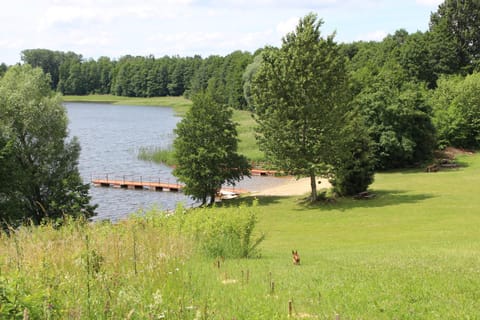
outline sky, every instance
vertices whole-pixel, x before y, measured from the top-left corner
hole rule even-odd
[[[253,52],[266,45],[280,46],[282,37],[293,30],[299,19],[310,12],[316,13],[324,22],[321,29],[324,37],[335,32],[335,41],[348,43],[361,40],[380,40],[399,29],[406,29],[409,33],[427,30],[431,12],[436,11],[442,0],[226,0],[8,0],[3,2],[0,14],[0,61],[10,65],[21,62],[21,50],[40,48],[62,51],[71,51],[82,55],[85,59],[105,56],[116,59],[128,54],[145,56],[152,55],[159,57],[166,55],[192,56],[196,54],[206,57],[210,55],[226,55],[236,50]]]

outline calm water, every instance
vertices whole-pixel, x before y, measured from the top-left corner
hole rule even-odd
[[[131,106],[124,106],[90,103],[65,103],[69,119],[70,135],[78,137],[82,148],[79,163],[79,169],[85,183],[90,182],[92,178],[105,178],[108,173],[108,179],[130,179],[134,180],[176,182],[170,167],[137,159],[139,147],[168,147],[174,141],[173,131],[180,118],[176,117],[172,109],[167,107]],[[182,193],[102,188],[92,186],[90,190],[92,202],[98,205],[96,220],[109,219],[113,221],[123,218],[128,214],[153,207],[164,209],[173,209],[179,201],[188,207],[196,204]],[[255,177],[241,182],[238,187],[253,191],[259,188],[268,187],[280,183],[281,179],[270,177]]]

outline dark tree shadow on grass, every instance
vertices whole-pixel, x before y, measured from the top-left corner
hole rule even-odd
[[[462,158],[457,158],[451,163],[457,166],[449,167],[448,166],[443,167],[439,165],[436,172],[427,172],[428,164],[416,167],[409,168],[405,169],[405,168],[397,169],[381,170],[377,173],[386,174],[400,174],[404,175],[415,174],[423,174],[421,173],[429,174],[433,174],[437,172],[447,172],[461,170],[469,167],[469,163]]]
[[[273,204],[278,204],[282,199],[289,198],[282,196],[261,196],[249,195],[229,200],[223,201],[215,205],[225,207],[236,207],[240,205],[246,205],[251,206],[256,201],[259,206],[265,206]]]
[[[308,202],[307,199],[299,202],[300,206],[298,210],[313,209],[317,209],[329,211],[330,210],[339,210],[344,211],[356,208],[373,208],[393,206],[404,204],[409,204],[416,203],[436,197],[432,194],[414,194],[404,190],[370,190],[370,193],[376,196],[369,199],[355,199],[352,197],[345,197],[333,199],[329,199],[315,203]]]
[[[337,210],[344,211],[356,208],[373,208],[393,206],[404,204],[416,203],[436,197],[432,194],[413,194],[408,191],[402,190],[372,190],[371,193],[376,195],[374,198],[357,200],[350,197],[346,197],[322,200],[313,203],[309,201],[308,197],[295,199],[294,196],[287,197],[281,196],[245,196],[231,200],[222,202],[219,206],[228,207],[242,205],[252,205],[254,201],[257,201],[259,206],[266,206],[280,203],[282,199],[289,198],[297,202],[298,206],[295,210],[299,211],[316,209],[323,211]]]

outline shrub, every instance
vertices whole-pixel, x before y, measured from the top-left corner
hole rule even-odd
[[[182,213],[178,211],[172,218],[179,229],[184,236],[193,238],[201,252],[209,257],[240,258],[245,258],[254,257],[259,255],[258,246],[265,238],[265,234],[260,234],[255,237],[254,229],[257,221],[255,210],[256,204],[252,207],[220,208],[199,208]]]

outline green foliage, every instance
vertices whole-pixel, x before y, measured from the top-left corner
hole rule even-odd
[[[438,132],[439,142],[441,147],[452,145],[458,147],[475,149],[480,147],[480,99],[478,95],[480,88],[480,73],[475,73],[464,78],[459,76],[453,77],[444,77],[439,80],[438,87],[433,94],[431,99],[434,110],[434,122]]]
[[[76,61],[80,61],[83,57],[72,52],[66,52],[54,51],[46,49],[30,49],[28,50],[23,50],[21,54],[21,58],[23,62],[30,65],[33,67],[38,67],[42,69],[45,74],[49,74],[51,79],[51,89],[57,89],[58,84],[61,79],[60,76],[61,68],[63,63],[75,60]]]
[[[206,90],[209,85],[211,91],[217,94],[216,98],[221,103],[236,109],[246,109],[246,103],[243,93],[243,82],[242,75],[246,67],[252,60],[252,55],[247,52],[236,51],[224,57],[213,56],[203,59],[199,56],[190,57],[166,56],[157,59],[151,55],[146,57],[126,55],[116,61],[106,57],[101,57],[97,60],[84,60],[81,55],[41,49],[32,49],[22,51],[22,58],[25,63],[40,67],[53,78],[52,88],[67,95],[104,94],[113,94],[119,96],[133,97],[184,96],[189,97]]]
[[[6,64],[5,63],[1,63],[0,66],[0,78],[5,74],[8,68]]]
[[[175,132],[177,136],[174,142],[175,159],[178,165],[172,173],[185,184],[184,192],[201,201],[205,205],[209,196],[211,205],[214,201],[215,195],[220,189],[222,184],[227,183],[232,184],[242,179],[244,175],[249,175],[250,166],[245,157],[237,154],[237,146],[238,142],[236,124],[231,121],[232,111],[220,105],[208,94],[199,94],[193,97],[193,105],[182,120],[177,125]]]
[[[381,69],[355,98],[355,102],[364,118],[371,137],[375,144],[375,158],[377,162],[376,167],[381,169],[403,167],[413,165],[430,159],[435,145],[435,129],[431,120],[432,111],[427,98],[427,92],[424,85],[408,81],[405,74],[397,63],[392,62]]]
[[[344,57],[339,54],[339,47],[334,43],[333,37],[321,38],[320,27],[323,22],[314,14],[309,14],[299,21],[296,31],[285,35],[281,49],[267,48],[262,52],[263,61],[253,80],[252,87],[256,119],[259,125],[258,132],[259,146],[273,163],[283,170],[301,176],[309,176],[313,182],[316,175],[325,175],[329,172],[337,140],[337,133],[342,127],[345,115],[348,110],[348,91]],[[316,201],[316,184],[312,183],[311,200]]]
[[[437,52],[439,56],[454,65],[452,69],[458,72],[466,72],[470,73],[479,67],[480,61],[480,40],[478,32],[480,25],[480,2],[473,0],[446,0],[438,6],[438,10],[431,15],[430,24],[430,29],[433,35],[437,37],[437,42],[443,42],[442,51]]]
[[[88,185],[82,183],[77,167],[80,148],[78,141],[74,138],[67,142],[67,119],[65,110],[61,104],[60,97],[51,93],[49,78],[38,68],[34,69],[28,65],[11,67],[0,81],[0,169],[1,181],[9,182],[0,186],[0,203],[1,223],[16,226],[25,221],[30,220],[38,225],[44,218],[56,219],[68,215],[91,217],[94,213],[94,207],[89,205]]]
[[[337,153],[338,156],[335,161],[333,172],[333,176],[330,180],[335,192],[343,196],[351,196],[366,191],[369,186],[374,182],[374,170],[375,162],[373,148],[373,143],[368,134],[368,131],[358,114],[356,118],[350,120],[348,125],[339,133],[341,139],[338,145],[340,149]]]
[[[259,256],[258,246],[265,238],[264,234],[257,235],[254,231],[257,220],[257,206],[255,202],[252,207],[237,206],[239,207],[217,208],[199,208],[190,210],[183,214],[178,214],[178,209],[176,214],[168,218],[172,220],[174,225],[179,227],[179,230],[183,237],[191,238],[197,245],[201,253],[211,258],[250,258]]]
[[[243,88],[243,92],[245,100],[247,104],[247,109],[253,111],[255,108],[253,104],[252,89],[252,81],[255,74],[261,66],[262,60],[262,53],[258,53],[254,58],[253,62],[246,67],[242,77],[244,83]]]

